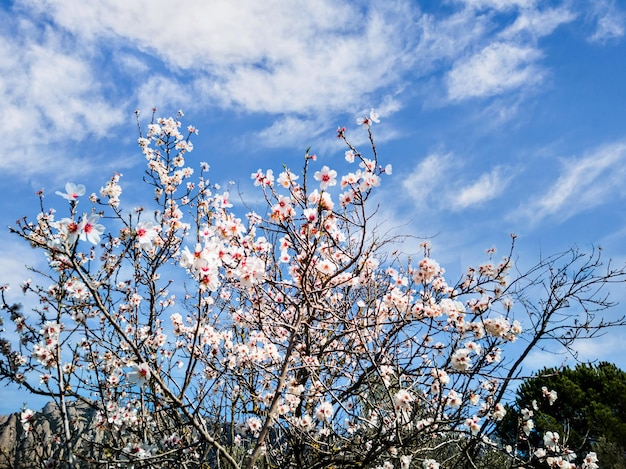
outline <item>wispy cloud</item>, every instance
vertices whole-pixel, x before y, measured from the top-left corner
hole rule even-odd
[[[482,174],[476,181],[462,188],[458,193],[453,196],[452,205],[457,210],[468,208],[496,198],[503,193],[511,177],[503,177],[501,168],[494,168],[491,172]]]
[[[311,119],[299,118],[295,116],[286,116],[277,120],[270,126],[254,134],[254,140],[262,143],[264,146],[273,148],[303,145],[303,142],[309,142],[321,134],[320,129],[326,129],[326,124],[319,120]]]
[[[527,36],[530,40],[549,35],[558,27],[563,24],[571,22],[576,19],[577,14],[567,7],[561,7],[542,10],[536,9],[523,9],[512,24],[502,31],[499,37],[509,40],[519,36],[523,37]]]
[[[402,186],[415,203],[417,209],[426,209],[434,204],[439,205],[439,203],[432,195],[443,187],[444,180],[448,171],[454,164],[454,156],[450,153],[437,152],[429,155],[418,164],[411,173],[409,173],[403,181]]]
[[[447,79],[448,97],[454,100],[498,94],[540,81],[544,72],[534,63],[542,54],[535,45],[516,42],[522,34],[534,37],[549,34],[560,24],[571,20],[574,15],[565,8],[539,10],[531,0],[467,0],[456,4],[461,7],[449,15],[435,16],[422,13],[413,3],[400,0],[382,3],[370,2],[361,7],[337,4],[328,0],[316,2],[246,1],[236,7],[226,0],[190,3],[187,14],[180,14],[180,7],[169,2],[141,0],[131,3],[115,0],[92,3],[72,0],[62,2],[23,0],[22,5],[53,21],[86,44],[107,43],[130,46],[162,61],[168,71],[181,77],[178,91],[172,94],[182,103],[235,107],[249,112],[288,113],[305,115],[352,110],[381,90],[393,91],[403,88],[407,77],[426,74],[437,64],[448,62],[453,65]],[[514,11],[515,21],[502,31],[500,42],[484,44],[494,29],[493,11]],[[126,53],[118,64],[145,73],[145,64]],[[142,99],[146,100],[156,84],[153,79],[142,87]]]
[[[626,143],[619,142],[599,147],[581,158],[563,159],[563,172],[546,192],[528,202],[517,214],[521,214],[533,223],[538,223],[545,218],[551,216],[561,220],[569,218],[577,214],[606,202],[616,196],[624,197],[626,193],[624,186],[624,179],[626,175]]]
[[[468,7],[480,10],[489,8],[490,9],[494,9],[500,11],[506,11],[521,7],[526,8],[534,6],[536,0],[455,0],[459,3],[461,3]]]
[[[465,60],[458,62],[449,73],[447,79],[448,98],[454,101],[475,97],[486,97],[495,95],[518,88],[535,84],[543,80],[544,71],[534,63],[542,55],[536,48],[519,46],[512,44],[497,42],[486,47],[481,51]]]
[[[504,170],[498,166],[489,172],[481,174],[474,182],[467,182],[461,160],[450,153],[443,153],[439,152],[428,155],[403,179],[402,186],[418,207],[423,210],[429,208],[446,208],[457,211],[480,205],[501,195],[505,189],[511,177],[503,176]]]
[[[446,53],[446,47],[440,47],[439,60],[446,58],[451,59],[451,67],[444,79],[447,101],[457,102],[470,98],[482,98],[512,93],[540,83],[544,80],[547,70],[537,62],[545,56],[538,43],[539,38],[549,35],[560,25],[571,22],[577,17],[577,13],[566,6],[544,9],[540,8],[535,1],[464,0],[457,2],[466,8],[440,22],[453,26],[452,31],[439,27],[431,43],[442,45],[447,43],[454,46]],[[511,15],[513,22],[498,23],[495,19],[495,13],[503,11]],[[467,42],[456,38],[454,31],[468,38]]]
[[[588,39],[592,42],[603,43],[612,40],[621,38],[624,36],[626,24],[626,12],[618,8],[613,0],[597,0],[592,3],[592,16],[596,23],[596,28],[594,32]]]
[[[321,122],[331,122],[338,113],[356,113],[365,105],[389,109],[389,114],[403,107],[413,98],[410,79],[432,75],[432,83],[440,106],[473,98],[505,97],[542,82],[549,69],[538,63],[544,54],[535,39],[551,33],[557,27],[577,16],[565,6],[542,10],[533,0],[468,0],[451,2],[452,7],[429,15],[412,2],[401,0],[340,5],[328,0],[315,2],[245,1],[235,6],[227,0],[189,2],[186,9],[165,0],[104,0],[100,2],[20,0],[1,20],[7,19],[0,31],[0,130],[15,136],[0,168],[14,172],[20,163],[30,175],[55,163],[68,166],[69,157],[54,149],[41,153],[43,146],[107,136],[134,108],[217,108],[269,115],[267,127],[253,135],[262,146],[277,147],[328,131]],[[510,119],[517,107],[508,105],[492,124]],[[598,25],[616,9],[597,7]],[[28,143],[27,158],[16,156]],[[26,135],[20,130],[30,126],[38,131]],[[619,28],[606,26],[602,31],[617,33]],[[126,90],[117,92],[117,79]],[[510,19],[502,22],[503,10]]]
[[[29,2],[30,6],[46,15],[84,41],[110,41],[126,43],[162,60],[170,70],[177,73],[183,70],[191,71],[192,81],[206,82],[203,88],[206,94],[193,96],[196,101],[239,107],[247,111],[279,113],[289,112],[310,114],[330,108],[347,110],[363,102],[363,97],[388,86],[394,86],[412,65],[413,17],[415,13],[409,3],[400,1],[369,5],[365,8],[347,5],[342,6],[328,0],[316,2],[246,1],[235,6],[229,1],[196,2],[186,15],[180,14],[181,5],[165,1],[139,1],[131,3],[115,0],[91,3],[69,0],[65,2]]]
[[[183,83],[179,81],[176,77],[165,76],[161,74],[154,74],[151,76],[147,77],[145,81],[137,87],[137,108],[143,111],[151,109],[154,107],[166,109],[176,109],[183,108],[187,110],[197,108],[200,104],[200,100],[194,99],[193,84]]]
[[[64,36],[50,30],[41,31],[33,24],[27,21],[21,21],[12,28],[0,28],[0,132],[12,137],[6,141],[3,156],[0,160],[0,169],[6,172],[32,174],[54,165],[55,153],[53,148],[31,154],[32,146],[41,146],[102,137],[113,127],[122,121],[122,111],[106,98],[104,90],[87,62],[75,49],[69,50]]]

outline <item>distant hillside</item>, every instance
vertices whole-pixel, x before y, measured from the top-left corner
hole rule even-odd
[[[55,436],[62,433],[62,423],[58,407],[55,403],[49,403],[34,416],[33,423],[33,431],[27,434],[22,427],[20,411],[9,415],[0,416],[0,468],[26,469],[46,467],[46,460],[50,463],[50,467],[59,467],[52,461],[64,458],[61,448],[55,444]],[[88,454],[89,449],[95,442],[97,434],[94,430],[94,411],[85,403],[74,402],[69,406],[72,428],[80,430],[74,434],[82,435],[73,443]],[[88,462],[84,462],[83,467],[92,467]]]

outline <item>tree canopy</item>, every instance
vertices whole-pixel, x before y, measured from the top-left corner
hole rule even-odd
[[[518,390],[515,405],[510,407],[507,416],[497,428],[497,432],[504,442],[512,444],[523,432],[524,413],[532,412],[534,427],[527,437],[531,447],[536,447],[547,430],[559,432],[561,442],[567,443],[568,447],[580,455],[590,451],[597,452],[604,467],[624,467],[626,455],[626,373],[607,361],[596,364],[579,364],[573,368],[544,368],[533,377],[523,382]],[[544,397],[551,390],[559,397],[553,401]],[[621,465],[609,465],[611,460],[621,461]],[[518,450],[525,451],[522,445]],[[606,453],[604,459],[600,453]]]
[[[626,325],[625,318],[608,316],[607,284],[626,281],[626,269],[603,262],[599,249],[588,254],[575,249],[543,258],[527,271],[514,262],[514,243],[501,259],[491,247],[483,264],[468,267],[457,283],[449,283],[426,241],[420,244],[421,255],[401,252],[403,239],[381,233],[371,195],[392,173],[392,166],[381,164],[370,128],[379,118],[374,111],[359,120],[369,141],[363,154],[350,143],[342,126],[336,135],[346,146],[345,163],[333,162],[340,171],[318,163],[315,155],[305,150],[302,171],[259,169],[250,176],[260,195],[257,208],[244,213],[229,200],[229,193],[208,179],[209,164],[189,158],[197,128],[190,125],[185,132],[179,119],[152,117],[145,132],[138,118],[139,146],[146,162],[144,206],[129,206],[125,183],[116,172],[98,192],[87,196],[87,186],[70,182],[49,201],[40,190],[40,210],[34,218],[23,217],[10,230],[40,252],[45,262],[20,287],[32,305],[21,309],[10,302],[9,285],[0,285],[0,318],[7,327],[0,330],[0,380],[17,384],[31,393],[50,397],[59,428],[48,449],[38,444],[46,434],[47,414],[24,408],[19,417],[24,436],[31,444],[39,467],[161,467],[288,468],[475,468],[482,455],[494,449],[498,456],[512,457],[488,438],[497,422],[506,416],[505,397],[530,352],[548,341],[571,349],[577,339],[591,338],[609,327]],[[548,431],[543,440],[545,462],[561,469],[573,468],[567,448],[559,444],[558,451]],[[96,438],[83,431],[78,423],[92,421]],[[514,467],[525,466],[531,457],[512,456]],[[597,469],[595,455],[590,455],[583,469]]]

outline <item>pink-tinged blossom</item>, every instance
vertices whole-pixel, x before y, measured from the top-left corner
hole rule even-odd
[[[360,171],[356,173],[349,173],[343,176],[342,177],[341,182],[340,184],[341,188],[345,188],[348,186],[352,186],[357,184],[360,179],[361,175]]]
[[[546,463],[547,463],[549,467],[559,469],[575,469],[575,466],[571,463],[569,461],[565,460],[560,456],[556,457],[552,456],[547,458],[546,459]]]
[[[224,193],[220,195],[216,195],[216,204],[215,204],[217,208],[231,208],[232,206],[229,199],[229,192],[224,192]]]
[[[545,447],[550,449],[555,450],[558,444],[559,438],[559,434],[556,432],[547,431],[544,435],[543,439]]]
[[[315,416],[317,420],[322,421],[329,421],[333,415],[334,409],[331,403],[327,401],[322,401],[318,406],[315,411]]]
[[[280,174],[276,181],[278,184],[287,189],[290,188],[299,177],[293,173],[289,170],[284,171],[280,173]]]
[[[445,370],[437,369],[432,369],[431,372],[431,376],[439,383],[443,385],[449,384],[450,378],[448,374]]]
[[[79,239],[83,241],[87,240],[93,244],[99,244],[101,236],[104,232],[106,228],[102,225],[98,224],[99,216],[94,214],[87,216],[85,214],[80,224],[80,232]]]
[[[32,428],[32,422],[36,413],[33,410],[29,409],[25,409],[21,412],[20,421],[25,432],[30,432]]]
[[[44,337],[45,339],[49,339],[58,340],[59,335],[63,328],[63,326],[59,323],[55,323],[48,321],[44,325],[40,332]]]
[[[477,416],[473,416],[473,417],[466,419],[465,424],[469,429],[471,433],[476,434],[480,429],[480,420]]]
[[[477,343],[472,341],[469,341],[465,343],[465,348],[466,348],[472,351],[476,354],[480,354],[482,349],[481,345]]]
[[[415,399],[413,395],[409,391],[402,389],[395,394],[394,399],[394,405],[397,411],[409,411],[411,408],[411,404]]]
[[[490,353],[485,355],[485,361],[490,364],[501,361],[501,349],[499,348],[495,348],[488,352]]]
[[[592,452],[588,453],[583,461],[583,469],[597,469],[599,468],[597,456],[595,452]]]
[[[147,363],[142,363],[138,364],[132,364],[132,371],[128,375],[128,380],[132,383],[139,384],[137,385],[142,386],[150,379],[151,373],[150,369]]]
[[[220,284],[218,274],[217,272],[212,271],[207,267],[205,271],[204,269],[200,274],[199,281],[199,286],[200,290],[205,291],[207,290],[212,291],[217,291]]]
[[[291,259],[291,258],[287,250],[281,250],[280,253],[279,261],[282,263],[289,263]]]
[[[109,198],[108,203],[111,207],[118,207],[120,202],[120,196],[122,192],[122,189],[119,183],[120,178],[123,174],[115,173],[107,183],[106,185],[100,188],[100,196]]]
[[[135,230],[137,237],[137,244],[140,249],[148,250],[153,247],[153,241],[156,237],[158,233],[156,228],[152,222],[140,222],[136,225]]]
[[[375,171],[376,167],[376,161],[372,159],[365,158],[364,157],[360,163],[359,162],[359,167],[363,168],[366,172],[372,173]]]
[[[434,281],[436,277],[443,275],[444,271],[436,261],[429,258],[424,258],[419,264],[419,270],[415,271],[413,275],[413,280],[418,283],[428,284]]]
[[[255,181],[254,184],[256,186],[272,186],[274,181],[273,170],[268,170],[266,174],[259,168],[256,173],[251,173],[251,178]]]
[[[320,190],[326,190],[328,187],[335,186],[337,181],[336,182],[337,173],[335,170],[331,170],[328,166],[323,166],[321,170],[314,173],[315,180],[320,181]]]
[[[156,448],[154,446],[143,443],[134,443],[130,442],[123,448],[123,452],[129,455],[134,459],[143,459],[147,458],[151,456],[156,452]]]
[[[257,283],[261,282],[264,278],[265,274],[265,263],[262,259],[255,257],[248,257],[243,259],[239,266],[235,271],[235,275],[239,277],[242,286],[246,287],[250,287]]]
[[[542,392],[544,397],[548,398],[549,402],[549,405],[553,405],[556,400],[558,396],[556,391],[552,390],[548,391],[547,387],[543,386],[545,387],[542,387]]]
[[[526,436],[529,436],[534,427],[534,423],[532,419],[529,419],[524,422],[522,429]]]
[[[199,236],[206,240],[212,236],[216,233],[216,228],[207,224],[203,224],[199,229]]]
[[[461,371],[467,371],[471,366],[471,360],[469,357],[471,351],[466,348],[462,348],[455,351],[452,357],[451,363],[454,369]]]
[[[355,158],[355,154],[352,150],[349,150],[345,151],[345,160],[349,163],[353,163]]]
[[[314,428],[314,424],[313,419],[310,415],[306,414],[300,418],[298,422],[297,422],[302,429],[308,431],[313,429]]]
[[[354,199],[355,195],[354,191],[347,191],[340,194],[339,199],[341,206],[345,208],[349,205],[354,202]]]
[[[323,192],[320,196],[319,205],[321,209],[329,211],[332,211],[334,207],[334,202],[333,202],[330,194],[326,192]]]
[[[324,259],[320,261],[315,266],[317,270],[326,275],[331,275],[335,273],[337,269],[337,266],[331,261],[327,259]]]
[[[57,341],[51,340],[46,340],[47,344],[44,346],[37,344],[34,345],[33,348],[32,356],[38,361],[46,368],[50,368],[56,363],[55,356],[49,348],[51,346],[55,346]]]
[[[76,279],[73,279],[65,285],[66,290],[72,298],[79,299],[86,299],[89,295],[89,291],[86,286],[83,282]]]
[[[523,418],[525,419],[529,419],[533,417],[534,413],[533,411],[527,408],[523,408],[521,412]]]
[[[295,215],[295,211],[291,203],[291,198],[287,196],[279,196],[276,204],[272,205],[272,218],[279,220],[285,220],[290,218]]]
[[[80,225],[72,219],[68,218],[64,218],[58,222],[57,227],[60,232],[62,237],[69,246],[73,246],[78,239],[80,234]]]
[[[361,125],[367,128],[368,128],[374,123],[380,123],[379,114],[374,111],[375,110],[371,108],[369,116],[361,117],[357,118],[357,125]]]
[[[502,403],[497,403],[494,409],[492,414],[494,418],[498,421],[502,420],[505,416],[507,412],[505,407]]]
[[[459,407],[462,403],[462,395],[461,395],[453,390],[450,390],[447,396],[446,397],[446,405],[455,408]]]
[[[193,146],[192,142],[184,140],[180,140],[182,141],[177,142],[175,146],[175,148],[183,154],[186,152],[190,152],[193,151]]]
[[[310,204],[315,205],[319,203],[321,195],[317,189],[315,189],[308,195],[307,200]]]
[[[364,192],[380,185],[380,177],[372,172],[364,172],[361,176],[361,182],[358,188],[363,192]]]
[[[486,332],[491,336],[504,338],[508,334],[510,329],[510,325],[507,318],[502,317],[496,318],[488,318],[484,320],[484,327]]]
[[[258,435],[262,428],[262,423],[260,419],[256,417],[251,417],[246,420],[246,424],[247,430],[251,434],[256,437]]]
[[[65,186],[65,193],[56,190],[55,194],[60,196],[71,202],[77,201],[79,197],[84,195],[86,192],[86,187],[82,184],[77,185],[68,181]]]
[[[440,465],[436,460],[432,459],[425,459],[422,463],[422,468],[425,469],[440,469]]]
[[[115,387],[120,384],[120,376],[117,374],[112,374],[107,377],[107,382],[109,386],[114,387]]]
[[[307,223],[312,224],[313,224],[317,221],[318,217],[318,212],[316,209],[312,208],[308,208],[303,210],[303,215]]]

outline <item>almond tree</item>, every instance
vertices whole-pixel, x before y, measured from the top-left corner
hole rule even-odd
[[[421,259],[406,258],[397,249],[401,241],[377,233],[371,195],[392,170],[379,162],[370,127],[380,120],[374,111],[359,121],[370,137],[369,151],[363,154],[348,141],[345,128],[338,129],[338,137],[347,144],[346,161],[357,168],[340,176],[328,166],[318,167],[314,155],[306,151],[301,171],[260,169],[251,175],[266,201],[263,209],[240,216],[225,193],[208,181],[208,164],[191,167],[186,161],[196,129],[190,125],[183,135],[179,118],[153,118],[138,142],[148,166],[143,181],[149,189],[146,206],[127,209],[122,203],[121,174],[115,174],[97,193],[87,197],[84,185],[68,183],[61,195],[67,208],[51,209],[40,192],[41,209],[34,221],[24,217],[12,231],[46,256],[48,268],[36,272],[38,280],[24,282],[22,289],[39,299],[39,306],[25,313],[9,300],[6,286],[1,293],[6,322],[0,364],[0,377],[53,400],[59,409],[61,424],[47,453],[38,455],[48,466],[195,467],[342,467],[474,467],[487,447],[504,453],[511,468],[526,464],[530,457],[568,468],[567,450],[551,444],[534,455],[501,446],[486,437],[504,415],[508,386],[518,378],[525,357],[546,340],[556,340],[570,348],[578,338],[592,337],[606,328],[624,324],[623,318],[606,319],[598,313],[612,305],[603,292],[608,283],[625,281],[625,269],[603,266],[598,252],[589,256],[574,250],[542,260],[526,273],[515,270],[512,250],[498,262],[491,249],[484,264],[469,270],[457,283],[449,284],[425,242]],[[26,408],[21,416],[27,439],[42,429],[38,415]]]

